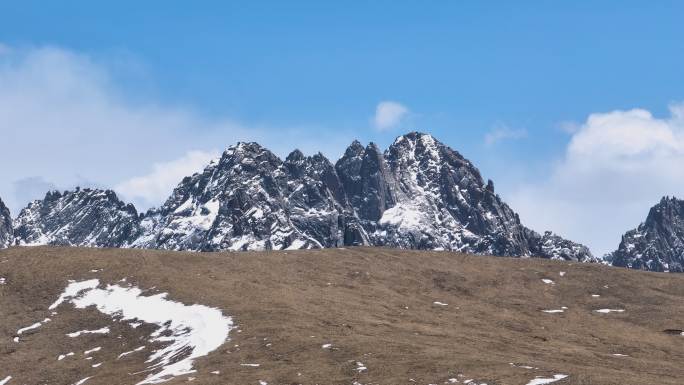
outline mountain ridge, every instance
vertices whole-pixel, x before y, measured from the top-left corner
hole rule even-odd
[[[334,164],[320,153],[308,156],[295,149],[283,160],[256,142],[240,142],[227,148],[218,160],[211,161],[202,171],[183,178],[163,205],[139,215],[133,205],[125,204],[110,190],[78,189],[62,193],[50,191],[44,199],[31,202],[14,221],[15,245],[50,244],[76,246],[121,247],[201,251],[238,250],[271,250],[336,247],[361,245],[394,247],[406,249],[451,250],[480,254],[590,261],[597,261],[588,248],[548,232],[541,235],[521,224],[519,216],[495,193],[492,180],[484,181],[478,169],[462,155],[428,134],[413,132],[398,137],[383,153],[373,142],[365,146],[355,139]]]

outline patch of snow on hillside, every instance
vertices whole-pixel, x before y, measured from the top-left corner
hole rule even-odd
[[[145,346],[140,346],[130,351],[127,351],[122,353],[117,356],[117,360],[122,358],[126,356],[142,350],[145,349]]]
[[[109,285],[103,289],[98,287],[100,282],[95,279],[82,282],[71,282],[57,300],[50,308],[52,309],[67,301],[80,309],[94,306],[101,312],[122,321],[136,320],[158,325],[158,329],[149,337],[151,342],[169,343],[166,347],[159,349],[149,356],[147,362],[152,364],[148,369],[157,372],[150,375],[138,384],[152,384],[164,382],[174,377],[194,372],[193,367],[194,359],[203,356],[216,349],[226,341],[233,326],[232,318],[224,316],[220,310],[202,305],[187,305],[167,299],[165,293],[144,297],[140,288]]]
[[[621,313],[625,311],[624,309],[599,309],[593,311],[599,313],[605,313],[603,314],[614,312]]]
[[[88,350],[84,351],[84,355],[88,355],[99,351],[101,350],[101,347],[95,347],[95,348]]]
[[[92,289],[96,288],[99,284],[98,278],[89,280],[78,282],[71,280],[70,279],[69,284],[60,296],[48,309],[52,310],[56,308],[61,304],[68,298],[73,298],[81,292],[85,290]]]
[[[527,383],[527,385],[543,385],[548,384],[559,381],[569,376],[562,374],[557,374],[550,378],[546,378],[538,377],[534,379]]]
[[[91,378],[92,377],[87,377],[85,378],[84,378],[80,380],[74,384],[72,385],[81,385],[83,384]]]
[[[59,355],[57,359],[59,361],[63,360],[64,358],[69,357],[74,355],[74,352],[70,352],[68,353]]]
[[[17,335],[20,335],[27,331],[29,331],[37,328],[41,326],[43,324],[39,322],[38,322],[29,326],[22,328],[17,331]]]
[[[110,332],[110,331],[109,327],[104,327],[99,329],[93,330],[84,330],[66,334],[69,337],[74,338],[84,334],[106,334]]]
[[[6,377],[2,380],[0,380],[0,385],[4,385],[8,383],[12,378],[12,376],[8,376]]]

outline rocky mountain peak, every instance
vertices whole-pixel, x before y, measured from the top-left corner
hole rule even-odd
[[[13,234],[13,226],[11,217],[9,209],[5,206],[4,202],[0,198],[0,248],[4,248],[10,246],[13,242],[14,237]]]
[[[666,226],[684,220],[684,200],[680,200],[675,197],[670,197],[666,196],[661,198],[660,202],[650,209],[645,222],[646,224]]]
[[[645,221],[635,229],[629,231],[623,235],[617,250],[610,254],[605,258],[614,265],[638,269],[656,271],[684,272],[684,200],[680,200],[674,197],[663,197],[660,202],[650,209]]]
[[[343,154],[343,158],[350,158],[359,157],[364,153],[365,149],[363,145],[357,140],[354,140],[347,148],[344,155]]]
[[[77,189],[63,192],[54,191],[48,192],[43,200],[37,200],[31,203],[20,212],[14,223],[15,241],[20,245],[45,245],[116,247],[123,247],[139,235],[138,214],[133,205],[122,202],[112,190],[89,189]]]
[[[298,149],[294,149],[286,158],[286,162],[293,163],[297,163],[302,161],[305,160],[305,155]]]

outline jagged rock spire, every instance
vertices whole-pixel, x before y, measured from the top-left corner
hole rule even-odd
[[[623,235],[617,250],[607,256],[607,260],[616,266],[655,271],[684,272],[684,200],[665,196],[654,206],[650,209],[645,221],[635,229],[629,231]]]

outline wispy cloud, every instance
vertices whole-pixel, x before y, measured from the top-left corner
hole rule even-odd
[[[502,124],[499,124],[489,132],[485,134],[484,141],[487,146],[491,146],[501,141],[508,140],[525,138],[528,134],[526,129],[514,129]]]
[[[216,158],[220,155],[220,151],[190,151],[182,157],[172,161],[154,164],[152,172],[148,174],[134,177],[115,186],[115,190],[122,195],[133,201],[137,207],[149,207],[163,201],[169,196],[169,192],[185,177],[201,171],[208,165],[210,161]]]
[[[407,117],[410,112],[408,108],[400,103],[393,101],[381,101],[376,107],[375,115],[373,121],[375,128],[381,131],[392,129],[397,127]]]

